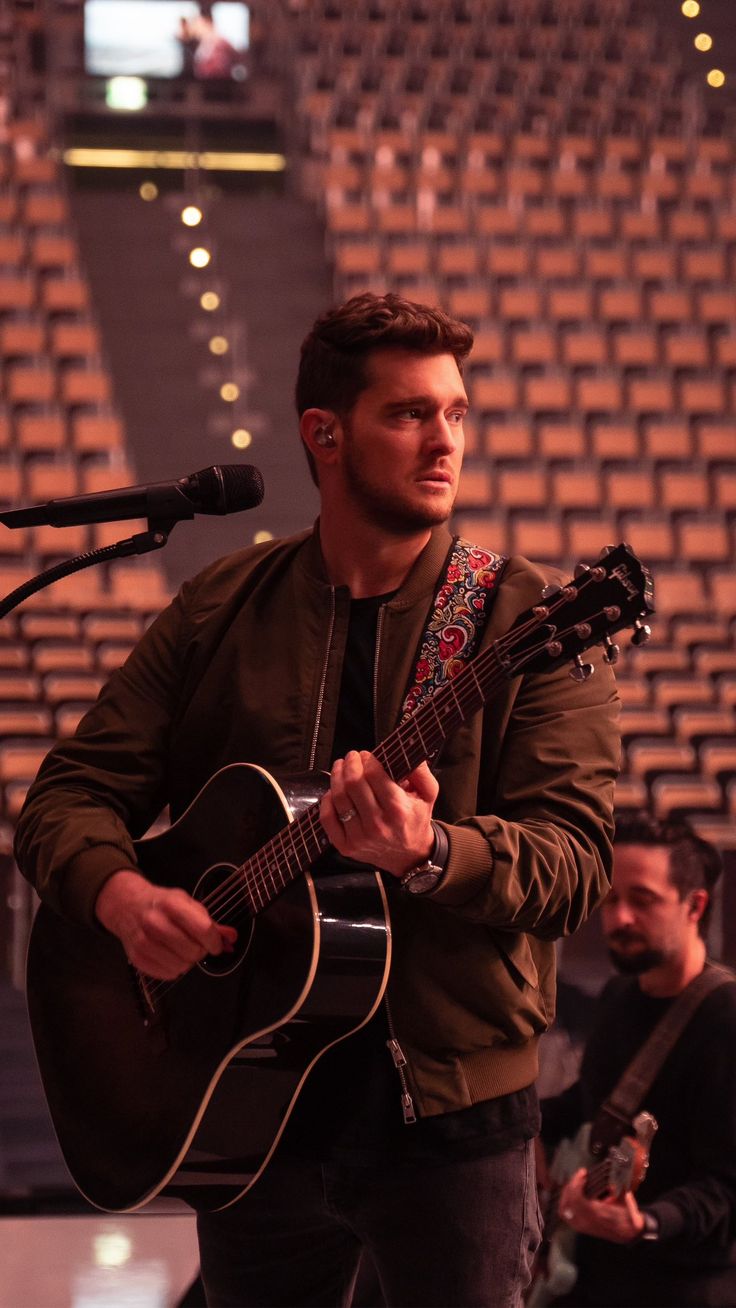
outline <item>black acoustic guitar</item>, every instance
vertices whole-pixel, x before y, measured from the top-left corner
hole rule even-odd
[[[204,903],[215,920],[235,926],[240,937],[235,954],[208,958],[176,982],[155,981],[130,967],[118,939],[65,920],[41,906],[31,933],[28,973],[30,1018],[44,1087],[62,1151],[77,1186],[95,1206],[114,1211],[132,1211],[159,1195],[181,1196],[204,1208],[224,1208],[252,1186],[273,1152],[308,1072],[325,1050],[367,1022],[381,1001],[390,968],[391,937],[386,897],[380,874],[358,868],[321,871],[330,845],[319,819],[319,801],[328,779],[307,775],[284,781],[248,764],[234,764],[214,774],[182,817],[164,834],[136,842],[140,867],[155,885],[183,887]],[[548,670],[574,658],[571,675],[584,679],[592,669],[580,654],[595,643],[606,642],[613,657],[612,633],[635,622],[635,641],[649,634],[640,620],[653,610],[651,578],[627,546],[609,551],[564,587],[546,587],[538,603],[431,696],[376,749],[375,756],[397,782],[438,751],[449,733],[477,711],[507,678]],[[320,857],[320,872],[309,872]]]

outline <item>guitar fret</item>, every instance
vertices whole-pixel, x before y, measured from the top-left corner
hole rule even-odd
[[[427,703],[427,707],[432,710],[435,717],[442,741],[444,742],[445,736],[444,728],[439,716],[437,705],[435,702],[435,697],[431,697]]]
[[[455,702],[456,706],[461,718],[463,722],[466,720],[462,710],[459,698],[451,682],[449,688]]]
[[[303,823],[301,820],[297,820],[293,825],[301,840],[306,857],[307,862],[311,861],[313,856],[310,851],[303,828]]]
[[[264,906],[264,904],[257,878],[254,874],[255,870],[252,866],[253,860],[249,860],[243,867],[244,878],[250,897],[254,913],[261,910]],[[258,903],[254,902],[256,894],[258,898]],[[247,874],[251,868],[251,876]]]
[[[417,716],[414,721],[414,725],[421,745],[422,752],[424,757],[428,758],[433,751],[428,747],[421,730],[419,721]]]
[[[287,866],[289,866],[288,852],[286,846],[287,838],[292,845],[292,852],[295,856],[295,851],[291,840],[290,831],[290,826],[282,828],[278,833],[278,838],[282,848],[282,853],[286,859]]]
[[[314,840],[314,847],[311,857],[312,861],[329,846],[329,841],[321,825],[317,816],[317,807],[316,805],[307,809],[303,816],[305,820],[309,822],[311,829],[311,833]]]
[[[400,730],[397,735],[398,742],[402,752],[408,771],[412,772],[412,764],[404,746],[404,745]]]

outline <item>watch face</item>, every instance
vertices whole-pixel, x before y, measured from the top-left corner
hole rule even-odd
[[[406,884],[406,888],[410,893],[417,894],[421,894],[427,892],[435,887],[439,880],[439,872],[427,870],[419,872],[410,879]]]
[[[659,1223],[655,1215],[650,1213],[644,1213],[644,1227],[641,1234],[644,1241],[656,1241],[659,1237]]]

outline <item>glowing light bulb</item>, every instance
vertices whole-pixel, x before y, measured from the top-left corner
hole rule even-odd
[[[243,450],[248,448],[252,442],[252,434],[246,429],[240,428],[233,431],[231,438],[231,443],[236,449]]]
[[[209,312],[216,310],[220,304],[220,297],[215,291],[204,291],[200,297],[200,304],[203,309]]]
[[[145,80],[136,76],[115,76],[107,80],[105,88],[105,98],[107,106],[112,110],[127,111],[137,111],[143,109],[148,101],[148,88]]]
[[[195,247],[190,251],[189,258],[190,263],[196,268],[204,268],[210,263],[211,257],[211,252],[204,247]]]
[[[220,388],[220,395],[223,400],[230,403],[234,402],[239,398],[240,392],[238,385],[232,382],[224,382]]]
[[[700,5],[698,0],[683,0],[681,7],[682,12],[686,18],[694,18],[698,16],[700,12]]]
[[[181,220],[183,224],[189,227],[194,227],[201,223],[203,216],[202,212],[196,205],[188,205],[181,211]]]
[[[209,342],[209,348],[212,353],[219,356],[227,353],[229,349],[229,342],[224,336],[216,335],[211,338]]]
[[[709,34],[703,33],[699,33],[694,40],[694,44],[697,49],[702,52],[707,52],[712,48],[713,40]]]
[[[143,181],[139,188],[139,194],[142,199],[149,202],[156,199],[159,193],[158,188],[152,181]]]
[[[711,87],[718,88],[724,85],[726,78],[724,72],[719,69],[713,69],[708,72],[706,80]]]

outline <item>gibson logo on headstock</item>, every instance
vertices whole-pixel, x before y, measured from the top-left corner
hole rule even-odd
[[[631,579],[630,571],[625,564],[619,564],[611,571],[611,576],[619,580],[624,587],[629,597],[634,598],[638,595],[637,587]]]

